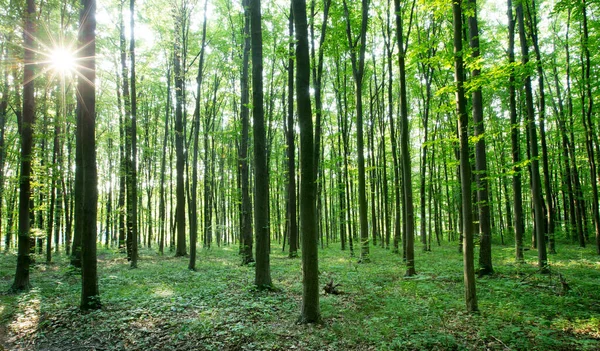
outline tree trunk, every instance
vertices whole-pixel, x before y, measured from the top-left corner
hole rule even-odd
[[[206,38],[206,22],[207,0],[205,0],[203,21],[202,38],[200,50],[200,55],[196,80],[197,85],[196,92],[196,99],[194,115],[193,138],[193,152],[192,175],[192,184],[190,208],[190,259],[188,269],[192,270],[196,270],[196,251],[198,231],[197,195],[198,177],[198,164],[199,142],[200,116],[200,107],[201,91],[203,79],[204,58]],[[207,157],[205,157],[205,168],[206,170]],[[206,142],[205,147],[206,150]]]
[[[297,257],[298,239],[299,237],[297,219],[296,215],[297,211],[296,202],[297,204],[296,193],[296,182],[294,132],[294,123],[293,119],[294,109],[294,63],[295,57],[294,48],[294,43],[290,42],[289,46],[288,73],[287,129],[286,134],[287,150],[286,148],[287,158],[288,177],[287,184],[287,193],[288,205],[287,212],[289,235],[289,258]],[[294,22],[294,12],[293,8],[294,4],[291,4],[289,23],[289,34],[291,38],[294,34],[293,28]]]
[[[517,115],[516,87],[515,70],[511,68],[509,79],[509,105],[511,129],[511,147],[513,166],[512,186],[513,192],[513,203],[514,221],[513,225],[515,240],[515,257],[517,262],[524,262],[523,249],[524,222],[523,213],[521,171],[521,157],[518,114]],[[509,35],[509,42],[508,55],[509,65],[513,65],[515,61],[514,47],[515,45],[515,20],[513,14],[513,9],[512,0],[507,0],[508,11]]]
[[[404,221],[405,229],[404,236],[406,240],[404,245],[407,268],[405,276],[411,276],[416,275],[414,257],[414,208],[412,186],[412,174],[409,144],[409,129],[406,82],[406,69],[405,60],[407,47],[404,43],[403,23],[402,14],[400,7],[400,0],[395,0],[396,26],[396,35],[399,46],[400,100],[400,118],[401,136],[400,141],[402,174],[404,201],[404,210],[405,216]],[[409,43],[407,38],[406,43]]]
[[[362,96],[366,43],[366,35],[368,24],[369,0],[362,0],[361,5],[361,25],[358,41],[353,37],[351,29],[350,16],[348,6],[345,0],[344,1],[344,6],[346,22],[346,29],[347,37],[350,48],[350,54],[355,85],[355,94],[357,151],[358,175],[359,216],[361,248],[360,262],[366,263],[370,262],[369,253],[368,214],[366,195],[366,187],[364,153],[363,120],[363,103]],[[359,51],[358,56],[356,52],[357,46]]]
[[[545,214],[543,210],[542,198],[541,181],[539,169],[537,134],[535,120],[535,115],[533,103],[533,96],[531,84],[531,76],[527,74],[524,82],[526,98],[527,124],[527,128],[529,139],[531,181],[532,201],[533,201],[536,239],[538,252],[538,266],[542,272],[548,272],[546,248],[545,233]],[[526,36],[522,2],[516,6],[516,12],[518,24],[522,58],[521,59],[523,66],[527,66],[529,62],[529,49]]]
[[[130,226],[129,232],[131,236],[131,259],[130,268],[137,268],[139,231],[138,228],[138,202],[137,179],[137,104],[136,81],[135,52],[135,36],[134,32],[135,0],[130,0],[130,45],[129,49],[130,61],[130,68],[131,94],[130,98],[131,108],[131,116],[126,116],[130,119],[130,135],[131,155],[129,168],[128,185],[129,194],[127,200],[131,203],[130,207],[131,211],[128,217],[128,226]]]
[[[186,255],[185,211],[185,198],[184,169],[185,164],[184,145],[183,111],[184,99],[183,87],[185,66],[182,68],[182,57],[186,54],[182,53],[181,32],[182,29],[181,18],[176,18],[175,38],[174,49],[174,75],[176,100],[175,119],[175,137],[176,159],[176,227],[177,233],[176,256],[180,257]]]
[[[474,129],[474,135],[477,141],[475,145],[475,164],[476,172],[475,177],[477,184],[477,198],[479,214],[479,227],[480,241],[479,264],[478,274],[481,276],[493,274],[491,237],[490,210],[490,202],[488,177],[484,122],[483,119],[483,106],[482,89],[480,83],[476,81],[480,76],[480,69],[476,66],[472,71],[472,78],[475,82],[476,86],[472,93],[472,102]],[[472,50],[471,56],[476,63],[480,56],[479,36],[476,0],[469,0],[470,11],[473,15],[468,17],[470,46]]]
[[[292,0],[296,32],[296,58],[297,62],[296,73],[296,93],[301,142],[301,165],[301,182],[300,221],[303,238],[302,244],[303,296],[301,315],[299,319],[300,323],[315,323],[320,322],[318,255],[318,223],[315,200],[316,192],[316,174],[314,155],[312,114],[309,87],[310,67],[308,41],[308,33],[305,0]]]
[[[78,194],[82,197],[78,202],[82,204],[82,225],[81,242],[82,280],[81,309],[85,310],[92,309],[97,309],[101,307],[98,288],[96,244],[97,202],[98,198],[97,183],[95,129],[96,112],[95,107],[95,87],[94,83],[96,78],[95,63],[96,48],[95,39],[96,19],[95,21],[96,4],[95,0],[82,0],[82,8],[80,12],[79,50],[81,64],[84,68],[78,78],[78,107],[79,114],[77,132],[80,136],[80,142],[77,146],[81,149],[81,162],[78,166],[82,167],[83,179],[82,191]]]
[[[478,311],[475,283],[473,244],[472,202],[471,191],[471,167],[469,163],[468,124],[468,119],[464,87],[464,77],[462,35],[462,0],[453,2],[454,55],[455,67],[456,101],[456,105],[458,117],[458,131],[460,143],[460,176],[463,224],[463,254],[464,274],[465,296],[466,307],[468,312],[474,312]]]
[[[34,0],[27,0],[26,12],[24,16],[23,43],[24,50],[23,99],[22,120],[20,124],[21,138],[21,164],[19,194],[19,221],[18,244],[17,262],[15,278],[10,290],[17,292],[30,289],[29,270],[31,261],[30,254],[30,222],[29,213],[31,190],[31,164],[33,140],[33,125],[35,121],[34,74],[35,61],[34,40],[35,31],[34,18],[36,10]]]
[[[254,215],[256,243],[255,285],[260,289],[265,288],[270,288],[272,284],[271,279],[269,257],[270,248],[269,199],[269,171],[267,165],[267,145],[264,116],[263,95],[263,41],[262,37],[261,0],[250,0],[249,4],[250,10],[252,66],[252,98],[253,120],[254,162],[255,190],[254,194],[255,202],[255,210]]]
[[[239,154],[239,163],[242,195],[240,239],[242,259],[242,264],[245,265],[254,261],[253,256],[253,251],[252,206],[250,196],[250,187],[248,153],[249,131],[249,59],[251,47],[250,32],[250,15],[249,0],[243,0],[244,16],[244,37],[242,67],[241,86],[241,108],[240,115],[241,117],[242,131]]]

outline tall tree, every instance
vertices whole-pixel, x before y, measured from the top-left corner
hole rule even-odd
[[[539,169],[539,162],[538,141],[536,127],[531,77],[529,73],[526,73],[524,78],[525,100],[527,120],[527,134],[529,138],[529,144],[531,183],[532,200],[534,209],[535,232],[538,254],[538,266],[542,272],[548,272],[545,233],[546,222],[543,207],[541,180]],[[516,8],[516,15],[518,23],[521,49],[521,63],[525,67],[529,64],[529,45],[527,41],[523,9],[523,3],[519,2]]]
[[[366,35],[368,26],[369,10],[370,0],[361,0],[361,22],[360,31],[356,39],[352,33],[351,19],[350,14],[346,0],[343,1],[346,21],[346,31],[350,52],[355,88],[356,127],[358,162],[358,176],[359,216],[361,247],[361,252],[360,261],[365,263],[370,261],[369,254],[368,213],[366,195],[366,185],[364,153],[363,112],[363,104],[362,93],[365,62],[366,40]]]
[[[2,220],[3,216],[3,208],[2,204],[4,200],[5,168],[5,135],[6,119],[8,108],[9,85],[8,72],[8,68],[4,69],[3,79],[0,102],[0,239],[2,236],[2,230],[3,224]],[[0,57],[7,61],[8,57],[8,49],[6,44],[0,50]],[[7,231],[7,237],[9,240],[5,240],[5,250],[8,250],[10,244],[10,238]]]
[[[16,292],[30,289],[29,269],[31,261],[30,254],[30,214],[29,210],[31,193],[31,166],[33,139],[33,125],[35,121],[34,79],[35,59],[34,39],[35,31],[34,19],[36,11],[34,0],[26,0],[26,11],[23,15],[24,20],[23,33],[23,45],[24,49],[23,58],[24,63],[23,84],[23,98],[22,119],[20,123],[21,141],[21,164],[19,194],[19,222],[17,263],[15,277],[11,290]]]
[[[305,323],[315,323],[320,321],[318,262],[318,222],[316,214],[316,170],[314,166],[314,155],[312,114],[310,96],[310,67],[308,41],[308,29],[305,0],[292,0],[296,32],[296,94],[301,143],[301,188],[300,215],[302,235],[303,301],[300,322]]]
[[[135,51],[135,34],[134,30],[135,26],[135,0],[130,0],[130,44],[129,48],[130,64],[130,78],[131,94],[130,98],[131,108],[131,115],[127,117],[128,121],[127,125],[131,127],[129,135],[131,148],[131,156],[129,168],[128,183],[128,187],[129,193],[127,199],[131,202],[130,209],[131,211],[128,217],[128,221],[129,231],[131,235],[131,268],[137,268],[139,231],[138,228],[138,202],[137,179],[137,103],[136,80]]]
[[[265,126],[265,117],[263,101],[263,49],[261,0],[250,0],[251,51],[252,55],[252,97],[254,152],[255,210],[254,214],[256,245],[255,285],[259,288],[270,288],[272,284],[270,270],[270,234],[269,211],[269,172],[267,164],[267,144]]]
[[[296,177],[295,144],[294,139],[295,139],[293,115],[294,113],[294,71],[295,67],[294,62],[296,58],[294,51],[294,43],[291,39],[294,34],[294,15],[293,4],[291,4],[289,22],[289,33],[290,37],[288,67],[288,98],[286,132],[288,176],[287,183],[287,200],[288,204],[287,211],[287,216],[289,240],[289,258],[297,257],[298,241],[299,237],[297,219]]]
[[[406,239],[404,243],[405,256],[407,267],[405,276],[412,276],[416,274],[414,259],[414,210],[412,186],[412,170],[409,145],[409,133],[408,104],[406,84],[406,66],[405,62],[408,40],[408,34],[405,45],[402,12],[400,8],[400,0],[395,0],[396,26],[396,34],[399,47],[399,61],[400,87],[400,121],[401,133],[400,138],[401,160],[401,164],[404,200],[404,207],[405,221],[404,225],[405,231],[404,236]],[[412,18],[412,8],[411,10],[411,20]],[[414,9],[414,0],[412,6]]]
[[[250,30],[250,9],[249,0],[243,0],[244,16],[244,34],[241,83],[241,107],[240,116],[242,127],[242,131],[239,152],[239,161],[241,188],[241,218],[240,239],[242,259],[242,264],[247,264],[254,261],[253,256],[252,205],[251,207],[248,153],[249,129],[249,115],[250,109],[249,102],[249,60],[251,47]]]
[[[455,79],[456,91],[456,105],[458,120],[458,134],[460,146],[460,175],[462,210],[463,226],[462,230],[463,236],[463,254],[465,297],[466,306],[468,312],[473,312],[478,311],[475,282],[472,212],[471,181],[471,166],[469,160],[468,123],[468,118],[464,86],[463,47],[462,43],[463,39],[462,0],[453,1],[453,22],[454,44]]]
[[[484,122],[483,119],[483,102],[481,82],[476,81],[480,78],[480,70],[478,60],[480,56],[479,34],[477,14],[477,5],[476,0],[469,0],[469,13],[471,14],[468,19],[470,46],[472,50],[471,56],[474,61],[473,63],[474,67],[471,73],[471,78],[474,82],[475,87],[472,92],[472,105],[474,128],[474,135],[476,139],[475,150],[475,167],[476,171],[475,178],[477,185],[477,207],[479,211],[479,227],[480,241],[479,264],[479,276],[493,274],[491,242],[491,232],[488,177]]]
[[[509,109],[511,128],[510,127],[511,141],[511,147],[513,166],[512,188],[513,190],[513,203],[514,221],[513,226],[515,241],[515,257],[517,262],[524,262],[523,249],[523,240],[524,226],[522,196],[521,168],[520,165],[521,161],[520,140],[518,122],[516,95],[516,84],[514,64],[515,60],[514,45],[515,47],[515,19],[513,15],[513,8],[512,1],[508,0],[507,3],[508,26],[509,36],[508,59],[510,67],[509,80]]]
[[[582,95],[584,125],[586,132],[586,147],[590,164],[590,176],[592,187],[592,214],[595,227],[596,249],[597,254],[600,255],[600,217],[598,188],[597,183],[598,175],[596,163],[596,157],[600,157],[599,155],[594,155],[594,151],[598,154],[598,143],[597,136],[593,122],[594,98],[592,76],[591,71],[592,67],[590,49],[590,38],[589,34],[587,10],[588,6],[586,0],[582,0],[582,22],[583,36],[582,41],[584,61],[582,65],[583,72],[582,77],[584,81],[585,91]]]
[[[174,62],[175,101],[176,105],[175,110],[175,137],[176,159],[176,211],[175,209],[177,238],[176,256],[186,256],[185,216],[185,198],[184,169],[185,164],[184,145],[183,111],[184,101],[184,83],[185,67],[182,68],[182,59],[184,54],[182,48],[183,17],[186,15],[183,13],[178,17],[176,16],[175,21]],[[180,9],[181,13],[186,10]]]
[[[196,249],[198,230],[197,196],[198,176],[198,164],[199,142],[200,116],[200,107],[201,91],[203,79],[203,72],[206,37],[206,23],[207,1],[205,1],[204,8],[204,13],[201,48],[196,81],[197,86],[196,91],[197,95],[194,113],[193,138],[193,152],[192,175],[192,181],[190,219],[190,259],[188,268],[191,270],[195,270],[196,258]],[[205,170],[207,161],[205,157]]]
[[[83,182],[82,191],[78,194],[83,198],[78,202],[82,204],[82,231],[81,236],[82,278],[81,309],[97,309],[101,307],[98,286],[96,245],[97,241],[96,235],[97,231],[97,205],[98,199],[97,182],[95,129],[96,111],[95,90],[96,68],[95,60],[96,50],[95,34],[96,26],[96,0],[81,0],[82,8],[80,12],[80,29],[78,38],[80,61],[83,68],[78,76],[78,107],[79,114],[77,132],[80,136],[80,143],[76,146],[81,149],[81,167],[83,175]]]

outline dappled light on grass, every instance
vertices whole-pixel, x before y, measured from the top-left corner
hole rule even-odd
[[[61,255],[56,256],[56,264],[50,267],[39,265],[32,267],[32,282],[37,289],[23,296],[0,297],[0,316],[11,325],[21,325],[21,332],[9,330],[13,342],[23,350],[103,349],[108,350],[222,350],[226,349],[285,350],[484,350],[596,350],[600,348],[598,320],[599,306],[598,271],[593,269],[599,260],[590,252],[579,259],[573,259],[580,251],[559,247],[559,254],[553,257],[552,275],[538,275],[536,264],[496,264],[497,275],[477,280],[481,314],[474,316],[463,313],[462,258],[454,245],[447,245],[426,253],[417,252],[417,277],[404,279],[405,267],[400,256],[379,248],[371,248],[372,264],[359,264],[349,254],[334,247],[320,251],[320,288],[332,279],[344,294],[334,296],[320,291],[323,325],[299,326],[295,324],[299,314],[302,289],[300,259],[290,259],[278,247],[272,250],[272,274],[275,291],[254,290],[254,267],[241,266],[237,246],[198,251],[197,272],[188,271],[188,258],[176,258],[146,250],[140,250],[139,269],[131,270],[120,252],[100,249],[99,272],[103,309],[85,314],[79,312],[80,277],[77,271],[68,268],[68,259]],[[14,267],[14,256],[0,256],[0,272],[9,277]],[[514,252],[498,246],[494,253],[499,262],[511,262]],[[561,294],[558,272],[562,274],[572,289]],[[0,289],[7,289],[11,279],[0,282]],[[38,306],[31,310],[29,302],[34,300]]]
[[[37,333],[40,320],[40,298],[38,289],[32,289],[32,290],[18,297],[18,307],[11,323],[10,323],[8,328],[12,336],[9,340],[9,342],[15,342],[19,340],[29,340]]]

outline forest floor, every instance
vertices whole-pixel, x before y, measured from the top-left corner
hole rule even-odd
[[[254,268],[241,266],[236,246],[199,251],[196,273],[187,269],[188,259],[160,256],[152,250],[142,250],[138,269],[131,269],[120,253],[99,248],[99,284],[103,309],[82,314],[78,308],[80,297],[80,274],[71,268],[63,255],[56,256],[54,265],[36,264],[31,269],[32,290],[18,295],[5,294],[12,282],[16,260],[15,253],[0,254],[0,350],[62,350],[66,351],[151,350],[600,350],[600,261],[593,248],[581,249],[564,245],[558,245],[559,254],[550,256],[552,274],[537,275],[535,250],[526,251],[526,264],[514,264],[512,247],[496,245],[493,250],[496,275],[477,279],[480,313],[467,315],[463,302],[462,259],[454,244],[433,248],[432,252],[416,251],[417,277],[405,278],[401,257],[381,248],[371,248],[371,263],[359,264],[337,245],[320,251],[320,282],[323,287],[331,280],[340,284],[341,295],[320,295],[323,323],[315,325],[297,325],[301,302],[301,259],[290,259],[274,246],[271,258],[271,273],[275,287],[274,291],[258,291],[253,288]],[[559,273],[568,285],[568,289],[560,282]]]

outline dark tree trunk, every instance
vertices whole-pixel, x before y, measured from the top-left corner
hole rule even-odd
[[[188,269],[192,270],[196,270],[196,251],[198,231],[197,193],[198,181],[198,164],[199,142],[200,116],[200,107],[201,91],[203,79],[204,53],[206,38],[206,17],[207,1],[205,0],[204,7],[204,15],[201,46],[200,51],[200,55],[196,80],[197,85],[193,127],[193,152],[192,175],[192,183],[190,209],[190,259]],[[205,157],[205,170],[207,163],[207,157]],[[205,149],[206,151],[206,142]]]
[[[255,202],[255,210],[254,214],[256,245],[255,285],[259,288],[270,288],[272,284],[271,280],[269,256],[270,251],[269,194],[269,171],[267,165],[267,144],[264,115],[263,92],[263,44],[261,22],[262,24],[261,5],[261,0],[250,0],[251,43],[252,61],[252,99],[253,121],[254,161],[255,190],[254,194]]]
[[[5,170],[4,168],[6,151],[5,150],[5,134],[6,118],[8,106],[9,87],[8,82],[8,69],[4,69],[4,83],[2,89],[2,97],[0,100],[0,238],[2,238],[3,220],[4,215],[3,212],[4,186]],[[8,229],[5,236],[5,245],[4,250],[8,251],[10,244],[10,232]],[[4,57],[8,59],[8,49],[5,45],[0,53],[0,55],[4,55]]]
[[[30,214],[29,210],[31,193],[31,164],[33,140],[33,125],[35,121],[34,78],[34,63],[35,59],[34,44],[35,27],[34,18],[36,10],[34,0],[27,0],[26,13],[24,14],[23,43],[24,51],[23,98],[22,121],[20,121],[21,141],[21,164],[19,194],[19,222],[17,263],[15,277],[11,290],[15,292],[27,290],[31,287],[29,278],[30,256]]]
[[[289,46],[288,77],[287,126],[286,134],[287,150],[287,166],[288,170],[287,193],[288,204],[287,213],[289,236],[289,258],[297,257],[298,242],[299,232],[298,234],[296,195],[295,144],[293,113],[294,113],[294,62],[295,58],[294,47],[294,43],[290,42]],[[293,28],[294,22],[294,12],[293,8],[294,4],[291,4],[289,23],[289,34],[291,38],[294,34]]]
[[[598,142],[594,124],[592,119],[594,106],[593,85],[591,71],[591,56],[589,47],[590,45],[587,14],[587,4],[586,0],[582,0],[582,17],[584,64],[582,64],[582,76],[585,88],[585,93],[582,98],[584,117],[584,126],[586,130],[586,146],[590,167],[590,182],[592,186],[592,214],[595,227],[596,249],[596,253],[600,256],[600,223],[599,200],[597,181],[598,175],[596,161],[598,150]]]
[[[404,32],[402,14],[400,7],[400,0],[395,0],[396,26],[396,35],[399,46],[400,100],[400,120],[401,134],[400,138],[401,158],[401,163],[403,188],[404,224],[405,228],[404,235],[406,239],[404,245],[407,268],[405,276],[412,276],[416,274],[414,258],[414,208],[412,186],[412,174],[409,144],[409,129],[406,80],[406,69],[405,60],[409,35],[407,35],[406,44],[404,42]]]
[[[98,198],[97,183],[95,129],[96,112],[95,107],[95,87],[94,83],[96,78],[95,63],[96,48],[95,39],[96,19],[95,21],[96,4],[95,0],[82,0],[82,8],[80,12],[80,22],[79,41],[81,64],[84,68],[78,79],[78,110],[79,114],[77,132],[80,136],[80,142],[77,146],[81,149],[81,162],[78,166],[82,167],[83,179],[82,191],[78,193],[82,198],[78,201],[82,206],[81,242],[82,280],[81,309],[85,310],[101,308],[98,287],[96,247],[97,203]]]
[[[518,114],[517,113],[516,90],[516,82],[514,69],[511,69],[509,79],[509,105],[511,129],[511,147],[513,166],[512,188],[513,190],[513,203],[514,221],[513,225],[515,240],[515,257],[517,262],[524,262],[523,249],[524,222],[523,213],[521,171],[521,157]],[[508,0],[507,4],[508,6],[509,39],[508,58],[510,65],[514,64],[515,60],[514,48],[515,44],[515,20],[513,14],[512,1]]]
[[[186,256],[185,210],[185,198],[184,169],[185,164],[184,145],[184,124],[183,117],[184,93],[183,95],[184,72],[182,68],[182,57],[186,53],[182,53],[181,42],[181,34],[182,26],[180,18],[175,18],[176,24],[175,33],[176,37],[174,47],[174,75],[176,100],[175,117],[175,137],[176,159],[176,209],[175,213],[176,219],[177,242],[176,247],[176,256]]]
[[[130,126],[130,131],[129,135],[131,148],[131,157],[129,161],[128,189],[129,191],[127,199],[130,203],[130,213],[128,217],[128,227],[131,227],[128,231],[131,237],[131,249],[130,264],[131,268],[137,268],[139,231],[138,228],[138,202],[137,179],[137,104],[136,81],[135,52],[135,36],[134,32],[135,0],[130,0],[130,45],[129,50],[131,70],[130,80],[131,82],[131,95],[130,99],[131,107],[131,116],[125,116],[129,119],[128,126]]]
[[[366,263],[370,261],[369,254],[368,213],[366,194],[366,184],[364,154],[363,111],[363,101],[362,96],[366,43],[366,34],[368,26],[368,22],[369,0],[362,0],[361,5],[361,23],[360,32],[357,40],[353,37],[351,27],[349,10],[346,1],[344,0],[344,6],[346,22],[346,29],[347,37],[350,48],[350,54],[355,85],[356,119],[357,152],[358,176],[359,215],[361,250],[360,261]],[[358,57],[356,50],[358,46]]]
[[[537,23],[537,18],[534,0],[532,6],[527,6],[528,14],[528,22],[530,30],[536,58],[536,65],[538,76],[538,94],[540,129],[540,134],[542,153],[542,169],[544,177],[545,198],[546,212],[546,235],[549,245],[548,249],[552,254],[556,253],[555,246],[555,240],[554,236],[556,211],[554,203],[551,182],[551,176],[549,167],[548,150],[546,138],[545,124],[546,118],[546,103],[544,83],[544,75],[542,63],[541,53],[538,42]]]
[[[169,122],[171,110],[170,101],[171,103],[171,66],[168,64],[167,73],[167,80],[166,103],[164,125],[164,131],[162,147],[160,182],[159,218],[160,223],[159,234],[159,253],[164,255],[164,250],[166,235],[166,226],[168,222],[166,215],[166,192],[165,188],[167,149],[169,130]]]
[[[242,258],[242,264],[254,263],[253,254],[252,206],[250,198],[250,187],[248,153],[249,131],[249,59],[251,46],[250,33],[250,17],[249,0],[243,0],[244,16],[244,37],[242,66],[241,87],[241,109],[240,114],[242,127],[242,131],[239,154],[239,162],[241,186],[242,191],[240,241]]]
[[[296,52],[297,67],[296,72],[296,93],[301,142],[300,162],[301,170],[301,183],[300,220],[303,237],[302,244],[303,292],[303,299],[301,315],[299,319],[301,323],[316,323],[320,321],[318,255],[318,228],[315,198],[316,194],[316,174],[314,155],[312,114],[309,87],[310,67],[308,41],[308,29],[306,11],[306,5],[304,0],[293,0],[292,3],[294,15],[297,41]]]
[[[543,203],[540,173],[539,175],[538,145],[533,98],[530,75],[526,75],[524,83],[526,96],[527,128],[529,140],[531,183],[532,198],[534,210],[535,230],[538,253],[538,266],[542,272],[546,272],[548,268],[546,249],[545,232],[545,214],[543,208]],[[527,66],[529,62],[529,49],[526,36],[522,2],[516,6],[516,12],[518,24],[522,58],[521,59],[523,66]]]
[[[481,85],[477,85],[472,94],[472,104],[474,128],[474,135],[477,140],[475,147],[475,164],[476,172],[475,177],[477,185],[477,199],[479,215],[479,231],[480,237],[479,268],[478,273],[480,276],[493,274],[491,237],[490,210],[490,202],[488,177],[484,122],[483,119],[483,102]],[[470,46],[472,50],[471,56],[476,63],[480,56],[479,36],[476,0],[469,0],[470,11],[473,15],[468,17]],[[472,79],[476,81],[480,76],[480,71],[479,67],[475,67],[472,71]]]
[[[465,296],[466,307],[468,312],[474,312],[478,311],[475,283],[473,236],[471,184],[471,166],[469,162],[468,127],[468,119],[464,87],[464,77],[462,35],[462,0],[453,2],[454,55],[455,67],[456,101],[456,105],[458,117],[458,130],[460,145],[460,171],[463,228],[463,254],[464,274]]]

